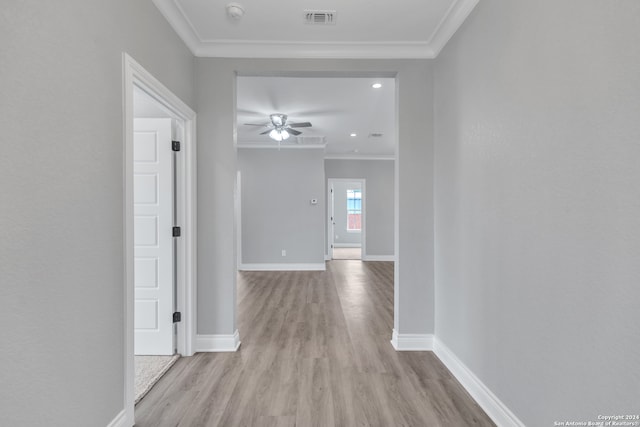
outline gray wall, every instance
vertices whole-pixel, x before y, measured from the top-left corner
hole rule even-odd
[[[426,60],[280,60],[208,58],[196,58],[196,107],[198,118],[198,334],[231,334],[235,331],[236,255],[234,232],[234,189],[237,166],[237,158],[234,142],[235,77],[237,73],[247,75],[265,74],[310,73],[335,72],[385,76],[397,74],[399,108],[398,155],[395,185],[403,189],[395,193],[400,211],[395,232],[398,261],[396,265],[395,325],[400,333],[433,333],[433,308],[433,121],[432,64]]]
[[[347,213],[347,190],[352,189],[361,189],[361,182],[348,182],[338,181],[333,184],[334,210],[334,245],[346,245],[343,247],[358,247],[361,243],[361,231],[347,231],[348,222]],[[393,228],[393,222],[391,222],[391,228]],[[391,201],[394,200],[392,196]]]
[[[325,174],[327,178],[361,178],[366,179],[366,255],[379,256],[388,256],[394,254],[394,160],[350,160],[326,159],[325,164]]]
[[[238,149],[238,166],[241,173],[242,251],[242,260],[243,264],[284,263],[288,264],[303,263],[312,263],[324,265],[325,204],[324,169],[324,153],[322,149]],[[317,204],[311,205],[311,199],[317,199]],[[281,255],[281,250],[286,250],[286,258]]]
[[[150,1],[111,0],[69,0],[61,2],[26,0],[3,2],[0,18],[0,172],[0,300],[3,306],[0,315],[2,349],[0,357],[0,424],[10,426],[105,426],[124,408],[124,341],[123,173],[122,54],[125,50],[188,104],[193,105],[193,57]]]
[[[638,413],[640,390],[640,340],[637,333],[640,322],[640,143],[640,3],[634,0],[607,2],[592,0],[517,2],[502,0],[483,0],[437,60],[436,87],[436,334],[528,426],[548,426],[556,420],[596,420],[597,415]]]

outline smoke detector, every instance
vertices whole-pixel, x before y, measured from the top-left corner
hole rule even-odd
[[[233,2],[226,5],[226,10],[227,14],[231,19],[235,20],[239,20],[243,17],[244,13],[244,7],[238,3]]]

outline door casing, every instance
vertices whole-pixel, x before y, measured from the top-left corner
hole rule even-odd
[[[334,199],[333,184],[337,182],[357,182],[361,184],[362,197],[361,208],[362,206],[361,229],[361,259],[365,259],[366,251],[366,179],[360,178],[328,178],[327,181],[327,237],[327,259],[329,260],[333,259],[333,247],[335,234],[333,225],[332,216],[335,215],[334,208]]]
[[[134,410],[134,244],[133,209],[133,151],[134,87],[141,89],[169,111],[184,129],[181,144],[182,156],[178,157],[180,174],[177,185],[177,224],[181,226],[182,234],[177,245],[177,260],[176,267],[178,271],[177,308],[182,314],[182,319],[177,328],[177,351],[184,356],[190,356],[194,354],[196,326],[197,243],[196,204],[197,197],[196,176],[196,113],[168,89],[129,55],[123,52],[123,105],[124,177],[124,284],[124,400],[125,416],[127,425],[135,425]]]

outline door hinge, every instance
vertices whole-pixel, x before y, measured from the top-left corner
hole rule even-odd
[[[181,236],[181,228],[178,226],[174,226],[172,229],[172,235],[173,237],[177,237]]]
[[[179,312],[174,312],[173,315],[173,323],[181,322],[181,313]]]
[[[180,151],[181,145],[180,141],[172,141],[172,151],[176,152]]]

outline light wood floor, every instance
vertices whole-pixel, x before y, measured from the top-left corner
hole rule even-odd
[[[362,255],[361,248],[333,248],[333,260],[362,260]]]
[[[239,275],[238,289],[239,311],[238,321],[242,345],[236,353],[201,353],[189,358],[181,358],[136,407],[136,426],[256,426],[260,427],[283,426],[493,426],[493,423],[431,352],[395,352],[389,342],[393,325],[393,262],[332,261],[325,272],[244,272]]]

